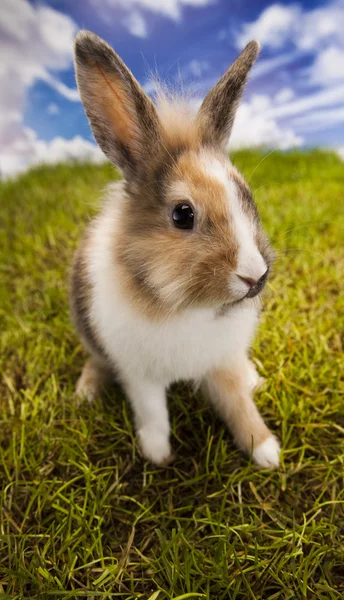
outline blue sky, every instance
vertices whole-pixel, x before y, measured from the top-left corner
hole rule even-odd
[[[125,61],[148,92],[152,93],[152,86],[149,82],[149,71],[157,72],[174,87],[182,79],[185,88],[191,90],[196,101],[200,100],[250,39],[257,38],[263,47],[259,61],[254,69],[235,123],[230,147],[262,146],[286,149],[296,146],[322,146],[336,148],[344,158],[344,0],[324,1],[308,0],[282,3],[255,0],[0,0],[0,84],[2,91],[0,98],[0,169],[3,174],[11,175],[41,161],[53,162],[70,158],[87,158],[97,161],[103,160],[102,154],[95,146],[76,91],[72,59],[73,38],[80,27],[90,29],[110,43]]]

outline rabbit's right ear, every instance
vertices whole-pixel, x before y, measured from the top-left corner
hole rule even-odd
[[[86,31],[80,31],[76,38],[75,47],[75,58],[76,78],[82,102],[96,140],[110,161],[117,165],[124,173],[129,178],[137,177],[144,172],[147,161],[158,152],[160,134],[159,121],[155,107],[127,67],[110,46],[93,33]]]
[[[201,129],[203,141],[206,143],[215,144],[225,147],[229,139],[233,124],[235,115],[248,77],[249,72],[258,56],[260,48],[260,44],[256,41],[250,41],[228,70],[211,90],[207,94],[199,110],[197,119]]]

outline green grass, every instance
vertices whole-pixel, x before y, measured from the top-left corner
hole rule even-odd
[[[245,152],[235,155],[234,161],[250,180],[267,229],[279,254],[254,352],[258,368],[268,381],[256,399],[268,423],[283,441],[282,467],[276,472],[259,471],[236,450],[227,431],[209,407],[186,386],[179,385],[170,393],[175,463],[164,470],[143,462],[135,443],[130,412],[119,388],[110,389],[105,400],[77,408],[72,393],[85,356],[69,321],[67,301],[67,275],[72,253],[87,219],[95,212],[100,191],[115,175],[111,166],[63,166],[33,170],[15,181],[0,184],[0,322],[1,487],[0,598],[107,598],[158,600],[190,598],[223,599],[338,599],[344,596],[344,466],[343,341],[344,217],[343,208],[344,166],[334,154],[314,151],[310,153],[273,154],[260,163],[262,154]]]

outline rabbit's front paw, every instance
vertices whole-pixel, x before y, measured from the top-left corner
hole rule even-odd
[[[275,437],[271,435],[253,451],[253,458],[256,463],[261,467],[267,469],[271,469],[279,467],[279,461],[280,447],[279,443]]]
[[[158,429],[150,426],[140,428],[137,433],[142,453],[145,458],[151,462],[158,465],[165,465],[172,461],[173,457],[171,454],[171,449],[168,437],[168,434],[162,432]]]

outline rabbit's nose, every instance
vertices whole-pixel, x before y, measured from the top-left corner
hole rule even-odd
[[[250,277],[246,277],[239,275],[237,276],[250,287],[245,297],[248,298],[252,298],[256,296],[256,295],[260,293],[264,286],[268,276],[269,268],[267,268],[263,275],[258,279],[254,279]]]
[[[258,282],[260,280],[256,280],[254,279],[249,277],[245,277],[240,275],[238,275],[239,278],[250,287],[254,287]]]
[[[256,287],[260,289],[262,289],[262,288],[266,281],[268,274],[269,268],[267,268],[264,274],[258,279],[254,279],[250,277],[247,277],[239,275],[238,276],[241,280],[247,284],[250,288],[254,288]]]

